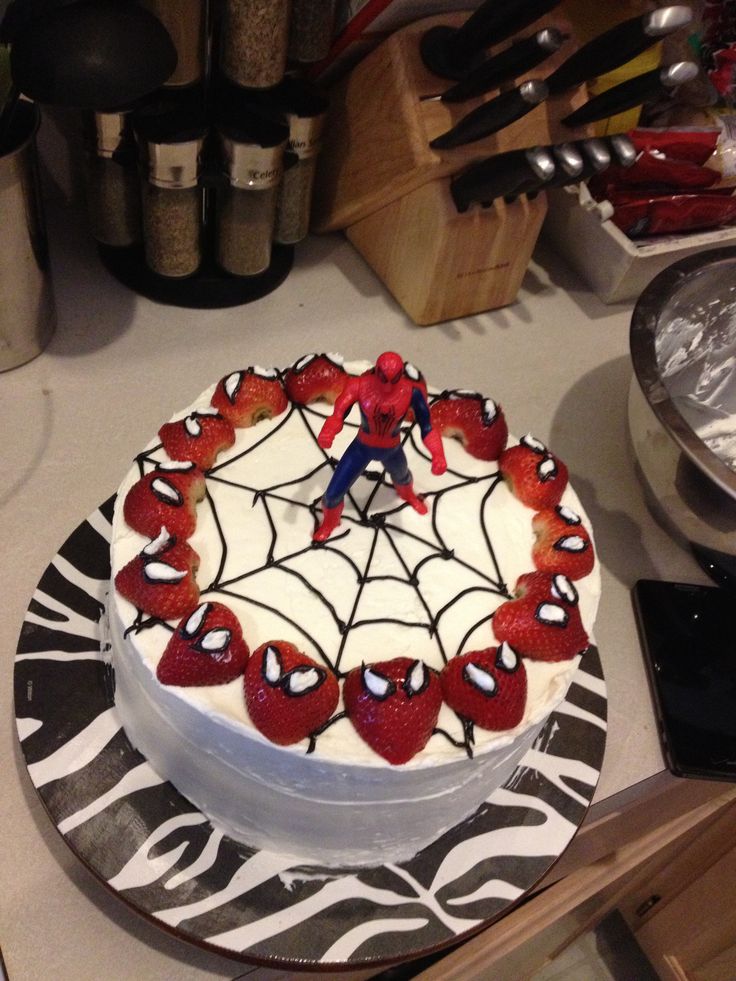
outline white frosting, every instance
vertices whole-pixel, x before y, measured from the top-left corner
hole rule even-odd
[[[506,596],[488,592],[490,582],[500,576],[511,590],[519,575],[532,570],[532,511],[515,500],[502,480],[488,497],[489,476],[498,466],[469,457],[456,440],[444,440],[449,472],[434,477],[420,440],[406,445],[416,489],[430,503],[440,490],[433,515],[421,516],[399,501],[391,488],[360,477],[347,499],[342,524],[325,546],[308,548],[315,521],[307,505],[319,500],[331,473],[327,467],[300,481],[325,459],[303,424],[306,417],[316,432],[329,407],[318,404],[236,431],[236,445],[218,456],[216,472],[208,480],[208,498],[198,506],[198,527],[190,542],[201,558],[198,581],[203,588],[217,577],[225,590],[202,595],[226,603],[238,618],[251,651],[268,641],[287,640],[329,668],[339,660],[340,673],[399,655],[441,669],[443,657],[496,645],[488,618]],[[233,837],[328,864],[367,864],[405,859],[474,810],[513,771],[549,713],[563,698],[578,662],[527,662],[528,698],[523,720],[515,730],[499,734],[475,728],[474,757],[437,732],[421,753],[402,766],[390,766],[364,742],[345,718],[320,733],[309,756],[307,741],[286,748],[272,744],[252,726],[245,707],[242,679],[212,687],[161,686],[154,672],[171,633],[162,624],[123,636],[136,617],[135,607],[115,593],[111,613],[117,704],[129,737],[159,771]],[[121,501],[140,473],[136,464],[120,488],[113,527],[113,575],[147,543],[125,525]],[[591,633],[600,589],[598,567],[580,584],[580,607],[585,627]],[[462,721],[443,703],[437,726],[462,744]],[[385,512],[387,530],[357,523],[355,509],[371,496],[370,514]],[[355,434],[347,424],[330,453],[339,457]],[[214,387],[176,419],[207,406]],[[583,510],[570,487],[562,499],[566,507]],[[343,637],[340,624],[348,621],[358,601],[353,628]],[[494,548],[491,556],[479,524],[481,514]],[[146,459],[166,459],[154,441]],[[385,684],[378,674],[365,669],[367,683]],[[309,588],[312,582],[319,583],[324,602]],[[421,685],[425,668],[422,663],[415,669]],[[226,554],[221,547],[221,528],[228,542]],[[306,672],[294,682],[310,684]],[[355,374],[364,365],[346,365]],[[431,631],[428,609],[437,622]],[[356,569],[364,575],[360,591]]]

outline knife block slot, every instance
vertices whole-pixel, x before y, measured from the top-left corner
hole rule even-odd
[[[466,316],[507,305],[515,300],[546,214],[546,196],[542,193],[531,199],[523,195],[510,205],[500,199],[484,209],[476,205],[461,215],[457,212],[449,192],[449,178],[424,184],[346,228],[346,236],[374,270],[415,323],[423,326]]]
[[[469,15],[461,12],[426,18],[397,31],[369,54],[330,93],[330,116],[317,173],[312,229],[320,233],[349,227],[427,183],[444,178],[477,161],[497,153],[537,145],[543,145],[593,135],[589,127],[573,129],[562,126],[561,119],[586,101],[585,85],[550,98],[498,133],[462,147],[441,151],[431,149],[428,142],[449,129],[474,108],[498,96],[500,89],[455,105],[433,98],[454,84],[426,70],[419,53],[419,40],[426,30],[438,24],[458,27]],[[575,44],[570,36],[563,46],[536,69],[503,86],[511,89],[528,78],[545,78],[575,51]],[[554,26],[571,36],[571,26],[560,14],[549,14],[524,30],[525,37],[544,27]],[[494,55],[516,40],[512,38],[488,51]]]

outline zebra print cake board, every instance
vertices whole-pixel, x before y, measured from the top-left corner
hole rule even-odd
[[[246,962],[313,971],[379,966],[414,959],[464,940],[510,910],[546,873],[571,841],[591,802],[602,764],[606,729],[606,687],[597,650],[592,646],[583,659],[566,698],[550,718],[516,773],[478,811],[406,863],[356,870],[299,865],[275,853],[253,850],[222,835],[132,748],[119,723],[114,704],[114,677],[105,652],[104,612],[110,574],[109,545],[114,498],[110,498],[72,533],[45,571],[30,602],[19,640],[14,675],[17,728],[29,775],[49,815],[70,848],[100,880],[145,917],[187,941]]]

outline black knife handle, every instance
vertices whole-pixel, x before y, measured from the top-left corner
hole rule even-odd
[[[683,62],[663,69],[657,68],[629,79],[605,91],[591,99],[578,109],[564,118],[561,122],[570,127],[577,127],[609,117],[639,105],[661,92],[670,85],[677,84],[686,80],[684,71],[679,79],[673,70],[691,64]]]
[[[434,149],[449,149],[477,141],[495,133],[506,126],[521,118],[547,97],[547,86],[542,80],[529,80],[516,88],[504,93],[478,107],[460,119],[456,125],[430,142],[430,147]]]
[[[458,102],[484,94],[505,82],[516,78],[535,67],[560,48],[566,37],[561,31],[551,27],[540,30],[535,34],[513,44],[505,50],[485,61],[455,85],[445,91],[441,97],[443,102]]]
[[[492,156],[469,167],[451,181],[450,192],[458,212],[464,212],[474,203],[488,204],[500,197],[512,197],[528,189],[541,187],[554,170],[554,163],[542,147],[510,151]]]
[[[557,6],[561,0],[486,0],[463,24],[453,32],[447,43],[448,54],[451,60],[458,63],[491,44],[499,43],[535,21]]]
[[[551,94],[556,94],[592,78],[597,77],[626,63],[652,46],[662,37],[671,33],[690,22],[692,15],[688,7],[673,6],[626,20],[595,38],[580,48],[546,79]]]

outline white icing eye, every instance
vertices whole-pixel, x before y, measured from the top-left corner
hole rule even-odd
[[[496,666],[508,672],[514,672],[518,667],[520,662],[517,654],[511,646],[505,641],[497,648],[496,661]]]
[[[182,629],[182,633],[186,636],[192,637],[197,634],[201,627],[210,604],[204,602],[193,612],[187,620]]]
[[[560,573],[554,576],[552,584],[552,592],[554,596],[567,602],[571,605],[577,605],[579,597],[576,588],[569,578]]]
[[[224,388],[225,393],[231,403],[234,404],[240,389],[242,381],[242,372],[234,372],[225,379]]]
[[[214,655],[221,654],[227,648],[231,641],[232,636],[231,631],[226,628],[216,628],[205,633],[198,643],[198,647],[203,651],[209,654]]]
[[[554,478],[557,474],[557,467],[553,457],[546,457],[537,465],[537,474],[541,482],[546,482],[546,481]]]
[[[158,554],[163,551],[171,544],[172,540],[170,535],[166,527],[162,525],[161,529],[157,538],[149,542],[142,551],[142,554],[149,556]]]
[[[344,364],[344,357],[338,353],[333,352],[325,354],[325,357],[332,363],[337,367],[342,368]]]
[[[368,667],[364,667],[362,672],[363,682],[367,690],[378,700],[382,700],[390,696],[395,690],[395,686],[392,681],[374,672]]]
[[[484,399],[482,407],[482,420],[485,425],[489,425],[496,419],[498,412],[498,407],[494,400],[490,399]]]
[[[568,613],[561,607],[552,603],[541,603],[538,607],[535,613],[536,619],[543,624],[558,627],[565,627],[568,621]]]
[[[316,354],[311,353],[306,355],[305,355],[296,362],[293,367],[295,372],[300,372],[310,364],[316,358]]]
[[[256,365],[252,367],[253,374],[254,374],[262,378],[270,380],[275,379],[277,375],[276,369],[272,367],[266,368]]]
[[[186,418],[184,422],[185,429],[189,436],[196,438],[200,437],[202,432],[202,427],[200,422],[196,415],[191,415]]]
[[[178,570],[167,564],[162,562],[148,562],[144,567],[144,572],[145,578],[154,583],[174,583],[178,582],[184,578],[186,574],[186,570]]]
[[[574,553],[580,553],[586,550],[587,546],[587,541],[578,535],[563,536],[555,542],[554,549]]]
[[[463,669],[463,675],[466,681],[484,694],[488,696],[494,695],[497,691],[497,683],[491,674],[482,668],[472,662],[468,662]]]
[[[581,523],[581,518],[575,511],[568,507],[563,505],[558,505],[556,509],[559,516],[569,525],[576,525]]]
[[[323,675],[316,668],[308,666],[294,668],[289,674],[286,689],[286,694],[297,695],[302,695],[318,687],[323,682]]]
[[[420,374],[417,368],[412,364],[408,362],[405,362],[404,367],[405,372],[408,378],[413,381],[418,381],[420,377]]]
[[[151,483],[151,490],[155,497],[156,497],[164,503],[176,505],[181,505],[183,502],[183,497],[176,487],[167,480],[163,478],[155,478]]]
[[[196,464],[192,461],[163,461],[156,464],[156,470],[174,472],[187,472],[196,468]]]
[[[274,685],[278,683],[281,677],[282,669],[280,657],[277,647],[272,646],[268,646],[265,651],[263,656],[262,669],[265,679],[269,684]]]
[[[218,409],[213,406],[204,406],[196,411],[195,415],[202,417],[207,416],[217,416],[220,414]]]
[[[416,660],[407,673],[403,687],[408,697],[421,693],[427,686],[429,682],[429,676],[427,668],[422,661]]]
[[[524,446],[536,453],[545,454],[547,451],[546,445],[531,434],[527,434],[521,438],[520,443]]]

